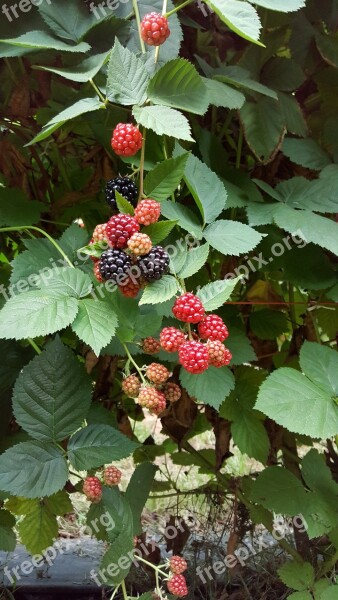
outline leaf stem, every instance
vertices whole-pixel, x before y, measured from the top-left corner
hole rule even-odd
[[[121,587],[123,594],[123,596],[124,600],[128,600],[128,596],[125,583],[125,581],[124,579],[121,583]]]
[[[0,232],[21,231],[28,230],[26,231],[32,230],[36,231],[45,236],[54,246],[63,257],[70,267],[75,268],[74,266],[68,257],[57,243],[48,233],[41,229],[34,226],[19,226],[15,227],[8,227],[0,228]]]
[[[176,7],[172,10],[164,14],[166,15],[163,15],[167,18],[173,14],[177,12],[186,6],[192,3],[195,0],[187,0],[180,5]]]
[[[35,342],[31,338],[27,338],[27,340],[29,343],[31,345],[38,355],[41,354],[42,351],[41,350]]]
[[[129,360],[134,366],[138,373],[141,379],[144,384],[146,383],[146,381],[139,367],[135,361],[130,353],[128,348],[126,344],[122,343],[124,344],[122,344],[124,348],[126,353]]]
[[[89,81],[93,88],[96,92],[102,102],[106,105],[107,105],[108,101],[107,97],[106,99],[101,92],[94,82],[93,79],[89,79]]]
[[[240,127],[238,142],[236,156],[236,169],[239,169],[241,165],[241,160],[243,145],[243,128],[241,124]]]
[[[139,172],[140,170],[139,181],[140,182],[139,189],[139,201],[142,199],[144,186],[144,168],[145,154],[146,134],[146,128],[144,128],[143,131],[143,141],[141,151],[140,163],[140,167]]]
[[[139,11],[138,2],[137,0],[132,0],[132,3],[136,20],[137,24],[138,31],[141,49],[142,53],[146,53],[145,46],[145,45],[141,35],[141,24]]]

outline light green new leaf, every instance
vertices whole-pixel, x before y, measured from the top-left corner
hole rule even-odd
[[[159,135],[165,135],[188,141],[194,141],[191,135],[190,125],[186,117],[178,111],[170,107],[154,105],[141,107],[137,105],[133,107],[133,115],[138,123],[148,129],[152,130]]]
[[[131,455],[139,445],[132,441],[117,430],[107,425],[94,424],[96,425],[90,425],[79,431],[72,436],[68,444],[68,458],[76,470],[87,470],[99,467],[105,464],[125,458]]]
[[[159,202],[166,200],[174,193],[183,177],[189,154],[185,153],[181,155],[173,158],[170,158],[156,165],[154,169],[147,174],[144,181],[144,192],[146,196],[154,199]]]
[[[146,91],[149,79],[149,75],[143,62],[132,52],[122,46],[116,37],[114,46],[112,50],[108,67],[107,92],[107,96],[110,101],[120,104],[125,105],[143,104],[146,98]]]
[[[75,318],[78,311],[78,303],[77,299],[60,294],[54,289],[51,295],[48,291],[38,290],[23,293],[13,297],[8,301],[0,312],[0,338],[11,339],[18,339],[33,338],[50,334],[63,329],[69,325]]]
[[[6,452],[0,456],[0,489],[16,496],[22,496],[26,498],[39,498],[45,496],[50,496],[57,492],[64,487],[68,477],[68,470],[66,461],[61,450],[55,446],[44,442],[31,441],[21,443],[10,448]]]
[[[62,344],[59,338],[56,338],[42,353],[34,358],[28,365],[24,367],[15,384],[13,395],[13,410],[17,423],[35,439],[43,441],[59,441],[65,439],[80,426],[86,416],[90,406],[92,392],[90,379],[86,373],[83,365],[76,359],[71,350]]]
[[[207,404],[218,410],[223,402],[235,385],[235,380],[231,371],[227,367],[218,368],[211,366],[204,373],[195,375],[190,373],[183,368],[181,368],[180,375],[180,380],[182,385],[190,395],[200,402]]]
[[[209,103],[213,105],[218,107],[222,107],[230,109],[240,109],[243,105],[245,101],[245,96],[239,91],[226,84],[221,82],[214,79],[203,78],[204,83],[207,89],[207,98]]]
[[[201,299],[205,309],[207,312],[214,311],[225,303],[230,297],[235,287],[240,280],[240,277],[228,280],[218,280],[205,285],[197,292],[197,296]]]
[[[183,279],[187,278],[193,275],[199,271],[206,262],[208,257],[210,248],[208,243],[191,249],[187,253],[185,261],[181,269],[178,274],[179,277]]]
[[[259,45],[264,45],[258,42],[261,28],[261,25],[259,17],[256,11],[252,6],[245,2],[240,0],[206,0],[206,4],[210,6],[217,14],[222,21],[233,31],[245,39]]]
[[[211,246],[220,252],[225,255],[231,255],[238,256],[251,250],[256,247],[262,238],[262,235],[247,225],[235,221],[227,220],[219,220],[211,224],[204,230],[204,236]]]
[[[178,284],[176,278],[170,275],[166,275],[159,280],[146,287],[140,300],[138,305],[151,304],[159,304],[171,299],[177,293],[179,289]]]
[[[202,115],[206,112],[208,105],[207,91],[202,79],[193,65],[183,58],[178,58],[168,62],[160,69],[157,72],[150,81],[147,92],[148,98],[154,103],[169,106]]]
[[[315,578],[314,570],[311,564],[306,562],[302,563],[294,561],[288,561],[281,566],[278,570],[279,576],[285,585],[292,589],[299,591],[305,590],[313,586]]]
[[[116,190],[115,191],[115,198],[117,206],[117,207],[121,213],[128,214],[132,216],[134,215],[134,209],[133,205]]]
[[[98,356],[102,348],[108,345],[115,332],[118,323],[117,316],[113,309],[112,305],[101,300],[87,299],[79,301],[79,309],[75,320],[72,324],[72,329],[83,342],[89,345],[97,356]]]
[[[218,177],[206,164],[201,161],[194,155],[190,155],[185,169],[184,178],[187,185],[201,213],[204,223],[212,223],[225,208],[227,197],[227,193],[222,182]]]

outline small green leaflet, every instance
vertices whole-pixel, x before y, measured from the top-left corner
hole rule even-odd
[[[84,299],[79,302],[79,310],[74,322],[72,324],[72,329],[82,341],[89,345],[97,356],[104,347],[108,345],[115,333],[118,322],[116,313],[114,311],[112,304],[101,299]]]
[[[175,226],[176,226],[177,222],[176,220],[167,220],[163,221],[160,221],[156,223],[150,225],[144,228],[142,232],[146,234],[151,238],[153,245],[155,245],[159,243],[167,237]]]
[[[212,223],[225,208],[227,197],[227,193],[222,182],[214,172],[194,155],[190,155],[185,169],[184,178],[189,189],[201,213],[204,223]]]
[[[206,0],[206,4],[210,6],[217,14],[222,21],[233,31],[245,39],[263,47],[259,40],[261,25],[259,17],[254,7],[241,0]]]
[[[110,101],[120,104],[125,105],[143,104],[146,98],[146,91],[149,79],[149,75],[143,62],[136,55],[126,48],[122,46],[117,38],[115,38],[115,43],[111,53],[108,69],[107,90],[107,96]]]
[[[308,588],[312,588],[315,578],[314,570],[311,564],[306,562],[302,563],[294,561],[287,561],[283,566],[278,569],[279,576],[285,585],[292,589],[299,591],[307,590]]]
[[[207,404],[218,410],[226,397],[235,386],[235,380],[231,371],[227,367],[218,368],[211,366],[204,373],[196,375],[188,372],[183,368],[181,368],[180,375],[180,380],[182,385],[190,395],[200,402]]]
[[[62,68],[50,67],[34,65],[33,68],[54,73],[72,81],[85,83],[94,77],[100,70],[107,61],[110,53],[104,52],[104,53],[91,56],[75,66]]]
[[[226,220],[218,220],[207,227],[204,231],[204,236],[211,246],[223,254],[238,256],[251,250],[256,247],[262,238],[262,235],[247,225],[236,221]]]
[[[191,135],[190,125],[187,119],[183,114],[176,110],[168,107],[155,105],[142,107],[135,105],[133,108],[133,115],[138,123],[145,127],[150,129],[159,135],[165,135],[188,141],[194,141]]]
[[[190,249],[187,253],[185,261],[183,265],[178,274],[179,277],[183,279],[187,278],[193,275],[199,271],[203,266],[206,262],[208,257],[210,248],[208,242],[195,248]]]
[[[159,280],[146,287],[140,300],[138,305],[151,304],[157,304],[162,303],[172,298],[179,290],[178,282],[172,275],[166,275]]]
[[[70,439],[68,446],[68,458],[76,470],[87,470],[98,467],[104,464],[130,456],[139,445],[132,441],[117,430],[107,425],[94,424],[88,426],[74,434]]]
[[[125,198],[116,190],[115,191],[115,198],[117,206],[120,212],[125,214],[134,215],[134,208],[130,202]]]
[[[183,177],[189,154],[184,152],[182,155],[172,158],[170,158],[156,165],[154,169],[147,174],[144,181],[144,191],[147,196],[153,198],[159,202],[166,200],[174,193]]]
[[[214,311],[225,303],[230,297],[234,289],[241,278],[238,277],[233,279],[227,280],[219,280],[210,283],[201,288],[197,293],[197,295],[201,300],[204,306],[206,311]]]

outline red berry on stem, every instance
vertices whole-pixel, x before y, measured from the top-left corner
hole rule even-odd
[[[134,215],[139,224],[147,226],[151,224],[155,223],[159,220],[161,211],[161,207],[160,203],[154,200],[149,198],[139,202],[135,209]]]
[[[189,372],[195,374],[199,374],[203,372],[208,368],[209,364],[209,356],[207,346],[200,342],[194,341],[188,341],[180,346],[179,351],[179,360],[182,366]]]
[[[196,296],[190,292],[177,298],[173,307],[172,311],[175,317],[180,320],[185,322],[192,323],[198,323],[204,318],[205,312],[203,305],[200,299]]]
[[[83,493],[86,495],[87,499],[95,503],[100,502],[102,495],[102,485],[100,480],[96,476],[92,476],[86,478],[83,485]]]
[[[145,408],[148,408],[150,412],[157,415],[161,413],[165,409],[166,405],[166,400],[164,394],[155,388],[153,387],[142,387],[137,400],[140,405]]]
[[[152,12],[145,15],[142,20],[141,25],[141,36],[145,43],[152,46],[158,46],[163,44],[170,35],[170,31],[167,18],[160,14],[161,13]]]
[[[104,483],[108,486],[112,486],[117,485],[120,483],[122,474],[120,470],[116,467],[112,465],[105,468],[103,473],[103,477]]]
[[[142,135],[138,128],[132,124],[126,123],[119,123],[114,129],[112,138],[111,142],[111,146],[117,155],[127,156],[131,156],[135,155],[142,146]]]
[[[169,562],[169,567],[173,574],[181,574],[186,571],[188,567],[187,563],[183,557],[177,555],[173,555],[175,556],[172,556]]]
[[[168,580],[167,584],[168,590],[170,593],[179,597],[183,597],[187,595],[188,594],[188,590],[185,578],[182,574],[175,574],[173,577]]]
[[[170,373],[168,369],[163,365],[158,363],[152,363],[147,367],[146,371],[146,375],[148,379],[152,382],[156,384],[161,384],[165,382],[166,382],[170,375]]]
[[[186,338],[184,333],[178,329],[174,327],[166,327],[161,331],[160,338],[160,343],[163,349],[169,352],[176,352],[179,348]]]
[[[222,319],[218,315],[214,314],[210,314],[205,316],[198,326],[198,331],[201,338],[205,339],[214,340],[218,340],[222,342],[228,337],[229,333],[227,328]]]
[[[141,256],[149,253],[152,248],[152,242],[149,236],[143,233],[134,233],[129,240],[127,244],[131,252],[137,256]]]
[[[123,379],[122,384],[122,389],[124,393],[128,396],[132,398],[137,398],[138,395],[140,390],[141,384],[140,380],[139,379],[136,375],[132,374]]]
[[[106,225],[106,235],[108,239],[110,244],[113,248],[117,248],[122,249],[126,248],[129,240],[135,233],[139,231],[140,227],[135,218],[129,215],[125,214],[118,214],[111,217]]]
[[[98,242],[104,241],[108,242],[108,239],[106,233],[106,223],[102,224],[98,224],[93,231],[92,240],[93,243]]]
[[[165,385],[164,389],[164,393],[165,397],[168,401],[172,403],[176,402],[181,398],[182,392],[180,387],[176,384],[172,382],[170,382]]]
[[[223,344],[223,343],[218,340],[209,340],[207,344],[208,353],[209,357],[209,364],[219,368],[220,367],[228,365],[230,362],[232,357],[231,353]]]
[[[148,354],[154,354],[158,353],[161,349],[161,347],[160,342],[156,339],[152,337],[148,337],[143,340],[142,347],[143,351]]]

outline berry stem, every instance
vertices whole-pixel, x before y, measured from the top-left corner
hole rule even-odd
[[[186,6],[192,3],[195,0],[187,0],[172,10],[164,14],[165,17],[167,18],[173,14],[174,14]]]
[[[144,384],[146,383],[146,381],[144,377],[142,372],[135,361],[134,360],[129,351],[127,346],[123,342],[123,346],[125,350],[125,351],[130,362],[133,364],[137,371],[141,379]]]
[[[32,347],[33,347],[37,354],[41,354],[42,351],[41,350],[37,345],[31,338],[27,338],[27,340]]]
[[[139,186],[139,201],[142,199],[144,186],[144,168],[145,154],[146,134],[146,128],[144,128],[143,131],[143,141],[141,150],[140,165]]]
[[[103,102],[106,106],[108,102],[107,98],[104,98],[104,97],[99,89],[94,82],[93,79],[89,79],[89,83],[91,84],[93,88],[96,92],[102,102]]]
[[[132,3],[136,20],[137,24],[139,37],[142,54],[146,52],[145,47],[145,45],[141,35],[141,24],[139,11],[138,4],[137,0],[132,0]]]
[[[167,578],[168,574],[161,570],[161,568],[154,565],[145,559],[139,556],[137,556],[136,560],[141,562],[152,568],[155,572],[157,572]]]
[[[48,233],[41,229],[34,226],[19,226],[15,227],[10,227],[0,228],[0,233],[3,232],[33,230],[38,232],[43,235],[50,241],[63,257],[70,267],[75,268],[74,266],[68,257],[57,243]]]
[[[128,596],[125,583],[125,581],[124,579],[121,583],[121,587],[123,595],[124,600],[128,600],[129,597]]]

